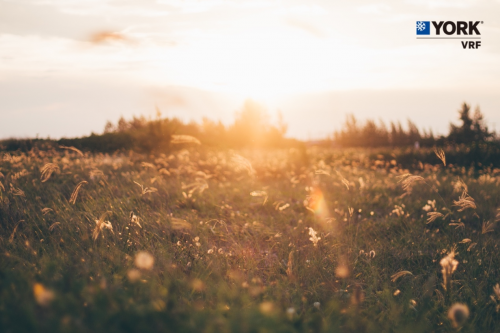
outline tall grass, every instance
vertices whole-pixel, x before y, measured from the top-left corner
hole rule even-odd
[[[79,153],[72,149],[40,150],[2,155],[0,164],[0,326],[3,332],[63,331],[74,332],[106,331],[239,332],[270,331],[274,332],[325,331],[368,332],[393,331],[416,332],[445,331],[497,331],[500,298],[498,290],[500,259],[498,255],[497,207],[500,197],[498,170],[465,168],[450,163],[437,165],[423,163],[413,170],[406,169],[395,156],[372,158],[363,151],[342,152],[311,147],[305,153],[298,150],[242,150],[233,152],[201,148],[146,155],[130,152],[103,154]]]

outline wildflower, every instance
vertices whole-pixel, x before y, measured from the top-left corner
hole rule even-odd
[[[141,229],[142,227],[139,221],[139,217],[136,216],[132,210],[130,213],[130,223],[131,223],[138,225]]]
[[[465,323],[470,313],[469,314],[469,309],[467,305],[460,303],[454,303],[450,308],[448,312],[448,317],[451,321],[453,327],[456,328],[462,327]]]
[[[46,288],[40,283],[35,283],[33,289],[34,296],[37,303],[42,306],[46,306],[50,304],[53,300],[55,296],[53,291],[50,290]]]
[[[317,233],[313,228],[309,228],[309,235],[312,237],[308,238],[313,242],[314,246],[317,246],[317,244],[321,238],[317,237]]]
[[[314,302],[313,306],[317,309],[319,310],[320,308],[320,302]]]
[[[449,290],[451,276],[456,269],[458,265],[458,261],[454,259],[455,254],[453,250],[447,255],[447,256],[441,259],[440,264],[442,267],[443,283],[443,287],[445,290]]]
[[[435,205],[436,201],[434,200],[428,200],[426,205],[422,208],[424,211],[428,212],[432,210],[435,210],[436,209]]]
[[[405,207],[404,204],[400,206],[398,205],[393,206],[396,208],[391,212],[391,216],[393,214],[395,214],[399,217],[402,216],[404,216],[404,212],[403,208]]]
[[[134,263],[137,268],[146,270],[150,270],[153,268],[154,262],[154,258],[152,255],[145,251],[141,251],[136,254]]]
[[[104,221],[105,218],[108,213],[111,213],[109,212],[105,212],[105,213],[101,215],[101,217],[97,220],[95,220],[96,226],[93,232],[93,237],[94,241],[98,238],[99,234],[102,230],[106,228],[110,230],[111,230],[112,233],[114,233],[113,228],[110,222],[108,221]]]

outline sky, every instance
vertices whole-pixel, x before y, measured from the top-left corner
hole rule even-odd
[[[500,0],[397,0],[392,1],[238,0],[0,0],[0,137],[74,137],[102,132],[106,121],[116,122],[121,117],[130,118],[134,115],[154,116],[156,105],[164,116],[199,121],[204,117],[230,124],[246,98],[252,98],[265,105],[274,120],[279,110],[289,125],[288,136],[303,139],[314,139],[324,137],[341,128],[347,114],[351,113],[361,120],[369,118],[406,123],[408,117],[421,127],[445,135],[451,122],[458,122],[457,111],[464,101],[480,107],[491,128],[500,129]],[[420,21],[480,21],[481,46],[478,50],[463,49],[459,40],[416,40],[416,22]]]

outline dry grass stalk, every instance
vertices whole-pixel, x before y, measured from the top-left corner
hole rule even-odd
[[[498,313],[500,310],[500,285],[497,283],[493,288],[494,294],[489,296],[491,297],[491,299],[497,304],[496,307],[496,312]]]
[[[21,189],[14,187],[11,183],[10,185],[10,191],[13,195],[18,196],[20,196],[25,197],[25,193]]]
[[[330,173],[328,171],[324,170],[316,170],[315,173],[317,175],[325,175],[330,176]]]
[[[60,222],[56,222],[54,223],[49,227],[49,231],[53,231],[55,227],[56,227],[61,224]]]
[[[412,185],[416,182],[421,181],[425,182],[424,178],[420,176],[409,174],[405,174],[401,176],[398,177],[400,178],[399,182],[402,183],[402,186],[405,191],[409,191],[410,190]]]
[[[144,195],[149,193],[153,193],[159,191],[156,188],[152,187],[145,187],[137,182],[134,181],[134,183],[141,187],[141,194]]]
[[[43,208],[42,210],[42,214],[45,215],[51,211],[53,211],[53,209],[49,208]]]
[[[396,273],[391,276],[391,281],[394,282],[401,277],[405,276],[406,275],[414,275],[409,271],[401,271]]]
[[[3,184],[0,182],[0,189],[5,192],[5,188]]]
[[[254,176],[256,172],[255,171],[252,166],[252,165],[249,160],[240,155],[236,154],[233,153],[231,157],[231,162],[235,165],[237,170],[246,170],[250,176]]]
[[[455,226],[457,228],[455,229],[461,228],[465,228],[465,224],[462,222],[453,222],[448,224],[451,226]]]
[[[288,258],[287,268],[286,272],[287,276],[291,279],[293,278],[293,256],[294,250],[290,251]]]
[[[152,169],[156,169],[156,166],[154,164],[146,162],[142,162],[141,165],[143,167]]]
[[[466,238],[461,241],[459,243],[465,244],[471,242],[471,239]]]
[[[349,181],[345,178],[344,178],[340,172],[336,171],[337,175],[340,177],[342,184],[347,188],[345,189],[349,190]]]
[[[197,178],[195,182],[187,185],[182,185],[182,189],[189,189],[188,193],[190,198],[194,192],[197,191],[201,194],[209,187],[208,184],[204,178],[199,178],[201,177]]]
[[[200,145],[201,143],[198,139],[192,136],[188,135],[173,135],[172,134],[170,143],[173,144],[195,144]]]
[[[13,240],[19,225],[23,222],[24,222],[24,220],[20,220],[15,227],[10,237],[9,238],[9,243],[12,243]]]
[[[476,209],[476,205],[474,199],[468,195],[467,191],[464,190],[458,201],[454,201],[454,206],[455,206],[459,207],[458,211],[461,212],[469,208]]]
[[[268,195],[266,191],[253,191],[249,194],[252,196],[257,197],[264,197],[264,200],[262,204],[263,205],[267,202],[268,198]]]
[[[103,176],[104,174],[101,170],[97,169],[94,169],[90,171],[89,175],[91,179],[93,179]]]
[[[482,223],[482,234],[487,234],[485,233],[493,232],[495,227],[495,224],[487,221]]]
[[[42,182],[46,182],[51,176],[53,173],[60,170],[59,166],[53,163],[48,163],[44,165],[41,170],[41,180]]]
[[[192,227],[190,223],[185,220],[177,218],[171,218],[171,225],[172,229],[177,230],[191,229]]]
[[[84,155],[80,150],[72,146],[66,146],[60,145],[59,148],[73,151],[77,153],[79,155],[83,157]]]
[[[95,241],[98,237],[101,231],[106,228],[110,230],[111,230],[112,233],[114,233],[113,228],[110,222],[109,221],[105,221],[106,216],[111,212],[108,211],[101,215],[101,217],[97,220],[95,220],[96,226],[93,232],[93,240]]]
[[[83,185],[89,183],[86,181],[80,181],[82,182],[78,183],[71,195],[69,202],[71,204],[75,204],[78,194],[80,189]]]
[[[478,244],[476,243],[471,243],[468,248],[467,251],[469,252]]]
[[[458,266],[458,262],[455,258],[454,260],[455,254],[454,250],[452,250],[447,256],[441,259],[440,264],[442,266],[442,270],[441,270],[443,277],[443,288],[446,290],[450,290],[451,276],[454,272]]]
[[[437,157],[443,162],[444,166],[446,166],[446,160],[444,151],[440,148],[434,148],[434,151]]]
[[[427,215],[429,216],[427,220],[427,224],[434,222],[437,219],[444,216],[444,215],[438,212],[428,212]]]

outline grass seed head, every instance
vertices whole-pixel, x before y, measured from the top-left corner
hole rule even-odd
[[[41,170],[41,180],[42,182],[46,182],[51,176],[54,172],[59,171],[60,169],[58,165],[54,163],[48,163],[44,165]]]

